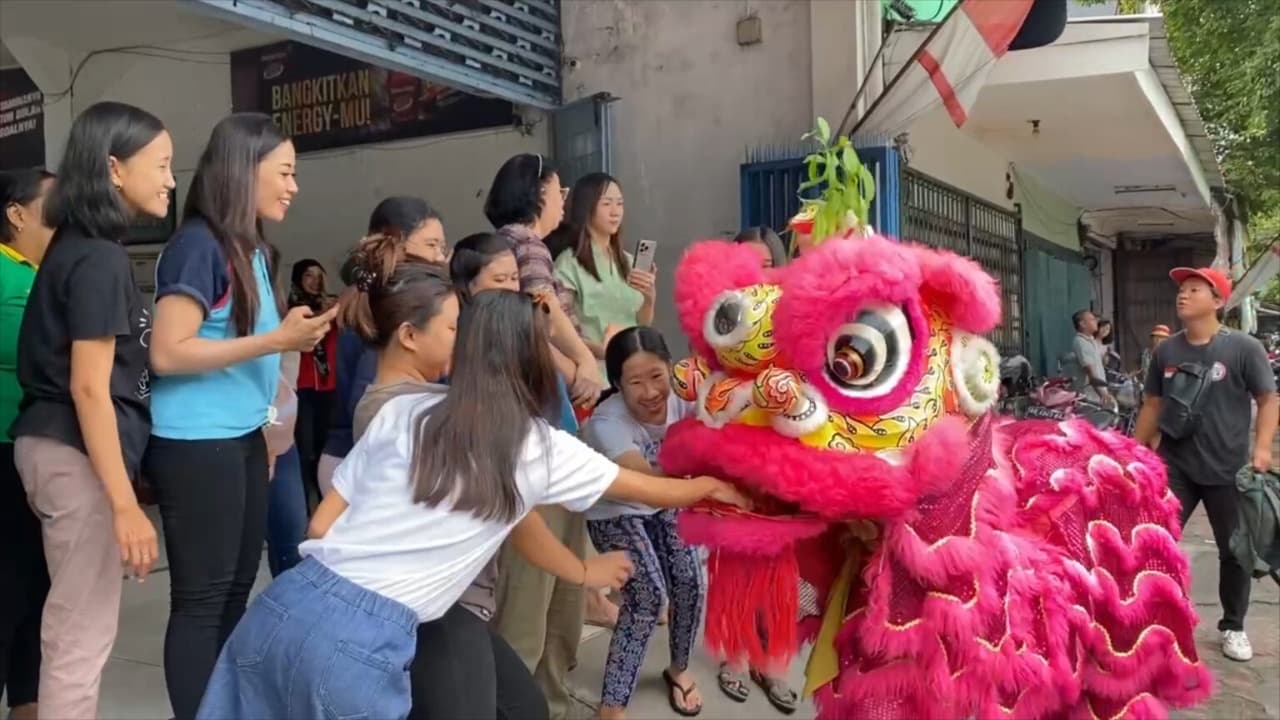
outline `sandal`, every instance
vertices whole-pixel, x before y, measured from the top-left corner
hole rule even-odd
[[[718,674],[717,678],[719,686],[723,693],[735,702],[741,703],[746,701],[750,694],[750,688],[726,665],[722,665]]]
[[[686,688],[678,684],[668,669],[663,671],[663,678],[669,689],[668,697],[671,708],[678,714],[684,717],[693,717],[699,715],[703,708],[701,704],[697,707],[693,709],[687,709],[680,706],[676,701],[675,692],[678,691],[687,703],[690,694],[694,692],[697,688],[696,684],[692,684]]]
[[[769,678],[753,670],[750,674],[753,681],[765,692],[770,703],[781,712],[788,715],[792,714],[797,710],[798,702],[798,694],[782,681]]]

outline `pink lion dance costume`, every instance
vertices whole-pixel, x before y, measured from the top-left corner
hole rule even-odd
[[[991,412],[999,392],[998,352],[982,337],[1000,321],[1001,299],[995,282],[972,262],[955,255],[876,237],[843,237],[817,245],[783,269],[763,271],[751,249],[711,240],[691,247],[675,273],[679,316],[696,355],[675,366],[675,391],[697,404],[697,416],[669,428],[660,463],[670,474],[713,474],[736,482],[757,500],[752,512],[707,505],[681,515],[681,530],[688,542],[710,548],[706,643],[714,655],[765,670],[785,667],[804,644],[812,644],[805,681],[823,720],[957,720],[963,718],[1165,718],[1168,706],[1194,705],[1211,693],[1211,675],[1198,659],[1193,633],[1198,618],[1188,598],[1189,563],[1178,547],[1178,508],[1157,455],[1122,436],[1098,431],[1085,422],[1009,421]]]

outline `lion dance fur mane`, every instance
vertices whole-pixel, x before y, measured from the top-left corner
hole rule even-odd
[[[973,262],[949,253],[878,237],[847,234],[808,249],[786,267],[764,271],[751,249],[711,240],[692,246],[676,270],[676,306],[695,355],[674,366],[674,391],[696,404],[696,415],[669,428],[660,463],[668,474],[713,474],[734,482],[757,501],[751,511],[708,505],[681,514],[680,529],[687,542],[710,549],[706,644],[717,657],[765,671],[784,669],[805,645],[811,645],[805,680],[822,720],[956,720],[960,718],[1165,718],[1169,708],[1193,705],[1209,695],[1213,679],[1196,654],[1188,561],[1179,548],[1178,502],[1167,489],[1164,465],[1155,453],[1118,434],[1099,431],[1085,422],[1012,421],[992,413],[999,391],[999,352],[984,336],[1000,323],[1002,299],[995,282]]]

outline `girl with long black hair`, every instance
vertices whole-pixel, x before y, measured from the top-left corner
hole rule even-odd
[[[269,462],[262,428],[270,419],[279,376],[279,352],[310,350],[323,338],[338,309],[317,315],[308,307],[293,308],[284,319],[271,282],[262,224],[282,221],[297,190],[295,150],[267,115],[239,112],[218,122],[199,161],[185,206],[183,223],[162,253],[157,267],[155,323],[150,350],[151,365],[157,376],[153,393],[153,430],[146,461],[146,474],[156,486],[170,565],[170,616],[165,641],[164,665],[170,701],[178,720],[193,718],[221,645],[242,615],[260,563],[267,524]]]
[[[556,276],[573,300],[574,313],[579,322],[582,337],[603,368],[605,347],[613,334],[627,327],[652,324],[654,318],[655,288],[655,273],[652,268],[641,270],[632,268],[634,258],[622,248],[622,225],[624,214],[624,200],[620,184],[614,177],[604,173],[590,173],[576,182],[569,196],[567,225],[571,244],[556,260]]]
[[[378,351],[377,373],[355,408],[353,427],[355,438],[360,438],[379,411],[392,399],[405,395],[447,392],[443,379],[450,366],[461,296],[472,296],[454,289],[444,268],[430,263],[409,261],[388,267],[384,259],[390,254],[384,246],[394,240],[383,237],[367,240],[357,252],[354,271],[355,293],[348,293],[343,313],[347,324]],[[494,653],[494,681],[463,693],[456,687],[439,688],[437,677],[453,669],[439,667],[439,661],[454,661],[437,653],[417,654],[412,668],[413,706],[410,718],[465,717],[465,707],[458,707],[457,700],[477,694],[495,694],[496,702],[506,716],[526,720],[546,719],[546,700],[518,659],[505,643],[494,643],[486,627],[494,609],[494,589],[497,570],[492,559],[459,600],[459,616],[445,626],[428,623],[419,627],[417,643],[420,648],[445,643],[456,647],[492,645]],[[512,529],[513,542],[531,563],[549,573],[589,587],[619,588],[629,575],[630,562],[622,552],[582,561],[552,535],[537,513],[529,513]]]
[[[40,518],[51,585],[41,626],[40,716],[51,718],[96,718],[102,671],[116,637],[122,582],[121,564],[141,580],[158,557],[157,533],[140,506],[134,490],[152,422],[146,347],[151,331],[149,310],[134,282],[130,259],[122,243],[135,219],[165,217],[175,183],[171,172],[172,140],[161,121],[146,111],[123,103],[105,102],[90,106],[73,122],[56,182],[44,208],[45,225],[56,229],[32,285],[19,336],[17,375],[25,398],[10,432],[15,439],[15,458],[30,504]]]
[[[686,506],[707,498],[743,505],[750,504],[731,486],[709,477],[684,480],[649,476],[620,468],[548,422],[547,411],[556,398],[556,375],[548,347],[546,306],[512,290],[480,292],[459,315],[448,392],[398,397],[386,403],[336,473],[333,487],[313,517],[303,563],[278,578],[255,602],[227,643],[201,708],[200,717],[406,717],[412,704],[408,669],[416,654],[435,656],[434,692],[457,692],[455,717],[507,717],[503,708],[494,706],[496,692],[474,692],[479,683],[494,684],[494,635],[489,644],[417,643],[418,624],[438,624],[444,636],[467,612],[456,603],[515,526],[534,506],[562,503],[581,512],[605,495],[655,506]]]

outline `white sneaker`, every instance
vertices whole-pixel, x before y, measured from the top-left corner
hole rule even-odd
[[[1241,662],[1245,662],[1251,660],[1253,656],[1253,649],[1245,631],[1225,630],[1222,634],[1222,651],[1227,658]]]

